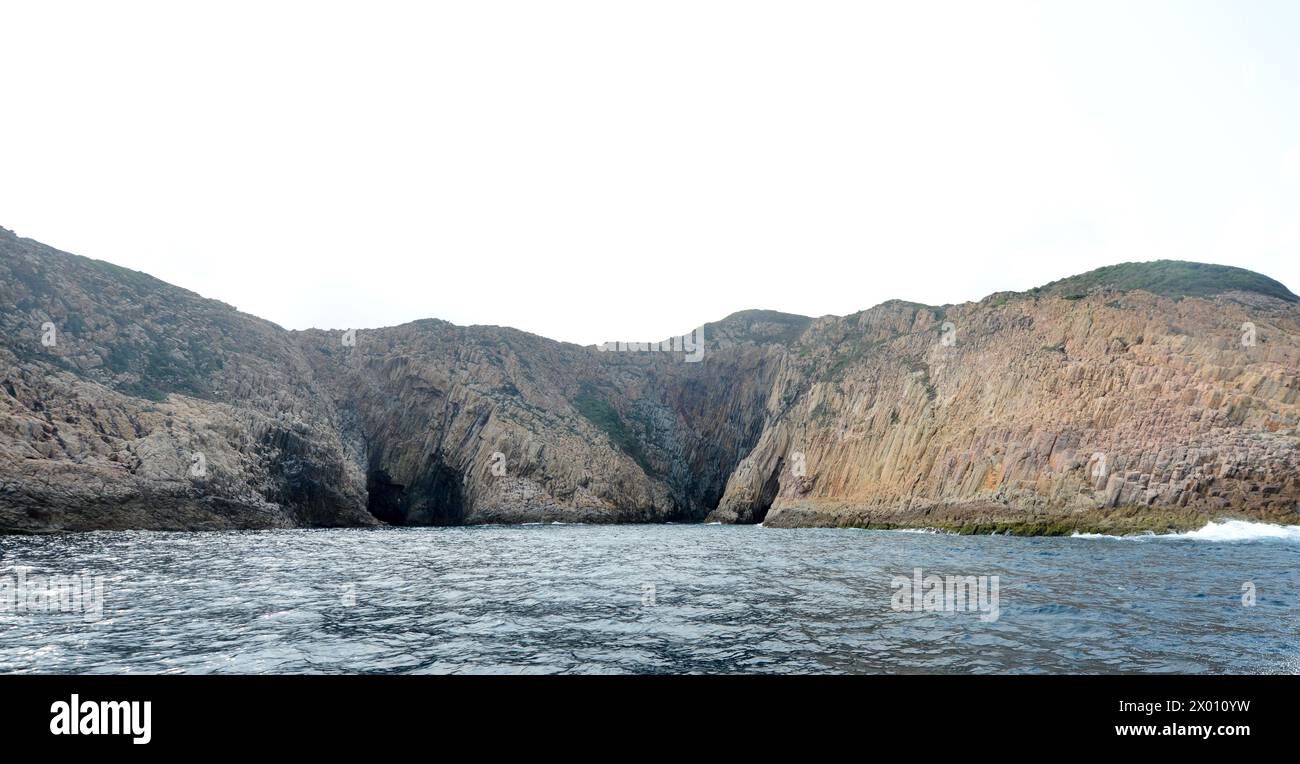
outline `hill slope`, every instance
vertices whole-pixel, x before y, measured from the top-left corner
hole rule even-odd
[[[762,521],[774,525],[914,525],[1026,532],[1183,527],[1215,516],[1239,516],[1296,522],[1300,487],[1300,302],[1276,281],[1239,269],[1183,263],[1125,264],[1054,282],[1030,293],[996,295],[977,303],[939,307],[893,301],[847,317],[810,318],[771,311],[744,311],[703,327],[703,354],[688,352],[698,334],[634,351],[580,347],[501,327],[459,327],[433,320],[354,333],[287,330],[139,273],[51,249],[0,231],[0,531],[35,532],[105,528],[212,528],[549,521]]]
[[[279,327],[137,272],[54,250],[0,229],[0,502],[0,530],[37,532],[62,529],[135,528],[187,529],[373,524],[364,507],[364,476],[343,453],[332,402],[323,394],[293,337]]]
[[[1266,276],[1242,268],[1182,261],[1161,260],[1148,262],[1126,263],[1108,266],[1053,282],[1032,291],[1037,294],[1052,294],[1076,298],[1098,291],[1147,291],[1160,296],[1178,298],[1195,296],[1210,297],[1235,291],[1258,294],[1292,302],[1300,299],[1282,284]]]

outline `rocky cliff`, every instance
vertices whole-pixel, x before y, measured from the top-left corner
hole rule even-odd
[[[335,407],[317,381],[293,336],[279,327],[140,273],[57,251],[0,229],[0,531],[23,532],[133,528],[165,529],[252,528],[376,523],[365,509],[365,476],[344,453]]]
[[[0,531],[29,532],[107,528],[219,528],[550,521],[604,522],[713,521],[779,525],[934,526],[966,531],[1057,532],[1182,527],[1225,515],[1300,523],[1300,301],[1278,282],[1240,269],[1172,262],[1115,265],[1021,294],[997,294],[976,303],[941,307],[891,302],[851,316],[812,318],[749,310],[661,344],[583,348],[500,327],[461,327],[433,320],[374,330],[292,332],[139,273],[57,251],[0,231]]]
[[[891,302],[850,318],[821,320],[789,352],[759,442],[737,468],[713,517],[725,521],[763,520],[770,525],[932,526],[961,530],[1051,533],[1177,528],[1232,514],[1295,524],[1300,496],[1300,343],[1296,302],[1249,292],[1227,292],[1208,299],[1163,297],[1144,291],[1117,292],[1104,289],[1081,295],[998,295],[974,304],[936,308]]]

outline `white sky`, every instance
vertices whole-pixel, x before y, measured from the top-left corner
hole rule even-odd
[[[1300,286],[1300,2],[989,3],[623,1],[262,3],[0,2],[0,225],[62,249],[136,268],[290,327],[375,327],[421,318],[508,325],[568,341],[657,340],[746,307],[841,315],[893,298],[944,304],[1032,286],[1108,263],[1169,257],[1240,265]]]

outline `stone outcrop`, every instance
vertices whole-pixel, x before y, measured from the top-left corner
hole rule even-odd
[[[955,529],[1041,532],[1183,526],[1226,514],[1295,523],[1300,495],[1300,343],[1295,302],[1244,292],[1178,300],[1146,293],[1101,291],[1078,298],[997,295],[981,302],[939,309],[891,302],[850,318],[821,321],[792,348],[776,399],[793,399],[789,407],[772,407],[759,444],[739,465],[713,518],[725,521],[764,521],[771,525],[937,526]]]
[[[23,532],[135,528],[154,529],[218,529],[371,524],[377,522],[365,509],[365,475],[345,456],[334,406],[314,378],[300,347],[284,329],[140,273],[54,250],[0,229],[0,531]]]
[[[852,316],[813,318],[750,310],[703,327],[704,356],[692,363],[689,338],[641,349],[580,347],[497,326],[460,327],[434,320],[374,330],[292,332],[137,272],[57,251],[0,231],[0,531],[27,532],[113,528],[181,529],[506,522],[764,522],[771,525],[935,526],[967,531],[1054,532],[1180,527],[1223,515],[1300,523],[1300,303],[1280,283],[1242,270],[1177,262],[1114,266],[1026,292],[941,308],[892,301]]]
[[[440,321],[420,321],[400,327],[344,333],[311,330],[297,335],[315,372],[343,413],[344,438],[370,478],[372,512],[389,522],[431,524],[498,522],[624,522],[697,521],[718,504],[733,466],[753,447],[760,435],[766,400],[784,357],[783,347],[763,333],[806,324],[802,318],[754,311],[705,328],[716,342],[699,362],[686,362],[684,352],[600,350],[552,341],[512,329],[493,327],[457,327]]]

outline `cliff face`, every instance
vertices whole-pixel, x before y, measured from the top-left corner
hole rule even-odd
[[[1300,376],[1300,314],[1294,302],[1244,292],[1179,300],[1138,292],[1101,292],[1079,297],[1000,296],[943,310],[893,302],[851,318],[822,321],[791,348],[774,400],[790,400],[789,406],[770,406],[761,441],[736,469],[714,518],[725,521],[763,520],[770,525],[934,526],[968,530],[1032,532],[1180,527],[1227,514],[1295,523],[1300,499]]]
[[[1284,286],[1249,271],[1191,264],[1136,264],[1083,274],[1034,291],[941,308],[893,302],[847,317],[810,318],[752,310],[703,327],[703,357],[693,363],[692,336],[655,350],[579,347],[500,327],[459,327],[433,320],[376,330],[291,332],[136,272],[55,251],[0,231],[0,532],[110,528],[209,528],[505,522],[763,521],[772,525],[926,526],[1035,532],[1175,527],[1226,514],[1300,523],[1300,307]]]
[[[334,407],[312,376],[301,349],[282,328],[136,272],[62,253],[0,229],[0,531],[36,532],[56,530],[253,528],[374,523],[364,506],[365,476],[344,456]]]
[[[589,522],[699,521],[720,499],[731,470],[759,439],[766,400],[785,354],[777,340],[808,319],[755,312],[704,329],[717,339],[699,362],[687,362],[685,352],[600,350],[559,343],[511,329],[492,327],[458,327],[435,320],[355,333],[309,331],[297,335],[318,378],[324,381],[344,418],[344,436],[369,476],[371,511],[388,522],[426,524],[540,521]]]

